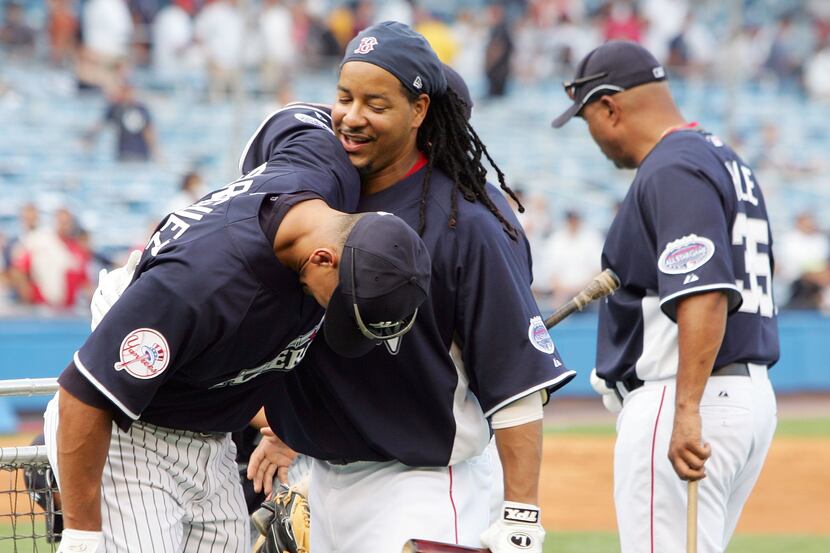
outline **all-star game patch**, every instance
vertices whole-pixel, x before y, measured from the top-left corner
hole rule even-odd
[[[551,337],[547,330],[541,317],[539,316],[535,316],[530,319],[528,334],[529,339],[532,345],[538,350],[548,354],[553,354],[555,350],[555,346]]]
[[[126,370],[131,376],[141,379],[150,379],[158,376],[167,368],[170,358],[169,346],[163,335],[154,329],[146,328],[139,328],[129,333],[122,342],[119,350],[120,362],[113,364],[116,371]]]
[[[672,275],[688,273],[702,266],[711,259],[715,251],[714,243],[707,238],[691,234],[668,243],[658,261],[658,267],[661,272]]]

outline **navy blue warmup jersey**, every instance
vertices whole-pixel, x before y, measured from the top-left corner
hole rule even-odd
[[[603,268],[612,268],[621,279],[621,288],[601,305],[599,320],[597,372],[609,382],[625,381],[629,387],[644,381],[675,376],[678,362],[676,302],[686,295],[718,289],[728,293],[730,314],[723,343],[714,366],[720,367],[737,361],[773,365],[779,357],[777,315],[772,292],[773,257],[772,240],[764,198],[751,169],[715,135],[697,131],[679,131],[664,137],[642,162],[608,234],[602,257]]]
[[[166,216],[145,249],[132,283],[75,355],[74,362],[61,377],[61,384],[83,399],[90,394],[89,383],[129,418],[117,417],[120,423],[138,419],[162,426],[197,431],[235,431],[245,426],[262,405],[276,374],[295,368],[319,331],[324,311],[301,289],[296,272],[280,263],[274,254],[272,240],[266,238],[258,217],[263,202],[292,202],[299,198],[319,197],[335,209],[352,212],[356,209],[360,188],[359,177],[328,127],[309,123],[307,118],[318,116],[314,111],[294,108],[270,119],[269,126],[278,130],[275,151],[292,151],[291,160],[277,156],[227,187],[207,195],[194,205]]]
[[[575,375],[564,366],[530,292],[531,275],[529,245],[522,234],[517,242],[510,239],[495,216],[483,205],[459,199],[456,229],[448,229],[452,182],[437,169],[431,175],[424,239],[432,260],[430,299],[420,308],[414,328],[401,338],[381,345],[361,359],[338,358],[321,339],[312,345],[300,371],[284,375],[266,406],[268,420],[292,448],[317,458],[339,460],[398,460],[410,466],[447,466],[481,452],[491,438],[487,418],[501,407],[536,390],[556,390]],[[359,211],[391,211],[417,230],[424,168],[387,189],[360,199]],[[516,229],[521,228],[499,190],[488,188],[493,201]]]

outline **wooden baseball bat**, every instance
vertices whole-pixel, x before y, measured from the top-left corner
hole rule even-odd
[[[573,298],[554,312],[544,323],[546,328],[550,329],[561,321],[575,311],[580,311],[588,304],[596,300],[614,292],[620,285],[620,281],[617,275],[610,269],[606,269],[593,278],[589,284]]]
[[[418,539],[410,539],[403,547],[402,553],[490,553],[490,549],[480,548],[476,548],[426,540]]]
[[[688,483],[687,514],[687,553],[697,553],[697,521],[698,499],[698,487],[699,481],[690,481]]]

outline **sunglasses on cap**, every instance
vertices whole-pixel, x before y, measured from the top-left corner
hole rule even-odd
[[[368,339],[379,342],[393,339],[409,332],[413,326],[418,313],[417,307],[408,322],[404,320],[398,321],[390,321],[366,324],[361,317],[355,296],[353,296],[352,304],[356,323],[362,335]],[[355,283],[355,258],[357,254],[357,250],[352,247],[351,264],[351,281],[352,290],[357,290]]]
[[[568,81],[563,81],[563,88],[570,99],[574,100],[577,87],[597,79],[599,79],[607,76],[609,72],[602,72],[596,74],[582,77]]]

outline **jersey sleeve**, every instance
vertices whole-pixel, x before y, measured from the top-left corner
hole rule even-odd
[[[126,290],[74,356],[74,366],[93,386],[130,419],[136,420],[151,401],[159,387],[175,373],[176,369],[201,353],[211,342],[208,322],[213,316],[205,314],[206,308],[198,309],[187,299],[188,287],[182,287],[187,276],[177,282],[176,275],[189,272],[174,262],[154,267],[151,271],[142,274]]]
[[[545,326],[530,289],[529,259],[520,253],[524,240],[521,235],[517,244],[499,230],[496,239],[492,239],[494,232],[487,234],[473,231],[464,242],[467,251],[460,254],[457,269],[459,287],[456,328],[462,333],[461,337],[464,367],[470,379],[470,387],[476,395],[486,416],[490,416],[500,408],[535,391],[542,390],[553,392],[571,380],[575,374],[565,367]]]
[[[731,246],[731,235],[727,218],[726,198],[721,195],[717,186],[706,172],[687,163],[674,163],[662,167],[652,174],[641,204],[646,220],[652,222],[655,238],[658,287],[661,309],[674,321],[676,317],[676,302],[684,296],[714,290],[722,290],[728,294],[730,313],[741,306],[741,294],[735,282]]]

